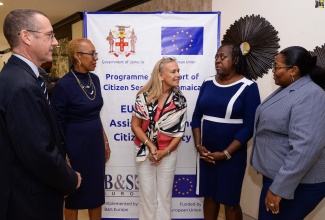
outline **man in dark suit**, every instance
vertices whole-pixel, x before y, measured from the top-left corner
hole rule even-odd
[[[58,43],[54,36],[53,30],[50,22],[46,15],[39,11],[28,9],[17,9],[9,13],[4,21],[4,34],[11,48],[13,54],[3,68],[0,74],[0,220],[63,220],[63,197],[73,192],[80,186],[81,180],[80,174],[67,165],[65,158],[66,152],[62,136],[59,127],[38,80],[39,73],[38,68],[41,64],[52,60],[52,51]]]

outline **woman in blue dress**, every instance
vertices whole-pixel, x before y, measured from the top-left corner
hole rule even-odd
[[[93,44],[88,39],[82,38],[70,41],[68,45],[68,55],[73,64],[72,69],[56,83],[51,102],[62,129],[66,138],[67,152],[67,158],[70,162],[72,167],[81,174],[82,180],[81,187],[65,199],[65,220],[74,220],[78,218],[78,209],[88,209],[89,216],[90,220],[101,220],[101,207],[105,201],[104,187],[105,163],[109,159],[110,153],[109,145],[100,117],[100,112],[103,105],[103,99],[101,93],[99,77],[90,72],[95,69],[98,58]]]
[[[240,205],[240,198],[243,179],[246,167],[247,151],[247,143],[252,136],[255,110],[260,103],[260,98],[257,84],[251,80],[245,77],[243,70],[243,60],[240,48],[234,45],[226,44],[219,48],[215,57],[215,66],[217,75],[206,78],[202,85],[197,101],[192,120],[192,129],[195,146],[200,156],[197,172],[198,179],[197,184],[197,193],[204,198],[204,216],[205,220],[214,220],[218,218],[219,208],[222,203],[225,207],[226,220],[235,219],[237,220],[242,219],[242,211]]]

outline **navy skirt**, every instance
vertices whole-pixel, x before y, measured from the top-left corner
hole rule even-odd
[[[282,199],[280,202],[280,210],[279,214],[274,214],[273,215],[271,211],[267,212],[265,204],[265,199],[267,192],[273,181],[267,177],[263,177],[263,185],[260,198],[259,207],[259,215],[258,219],[265,220],[302,220],[311,212],[312,212],[325,196],[325,183],[307,184],[299,184],[295,191],[293,200]]]

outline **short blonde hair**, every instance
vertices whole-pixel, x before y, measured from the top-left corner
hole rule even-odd
[[[76,61],[74,57],[74,54],[80,50],[80,45],[81,43],[86,41],[90,43],[92,42],[89,39],[85,38],[75,38],[77,39],[73,39],[68,43],[67,48],[68,57],[69,59],[72,63],[72,64],[76,63]]]

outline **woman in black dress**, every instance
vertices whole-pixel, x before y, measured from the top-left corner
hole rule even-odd
[[[72,167],[82,175],[82,184],[76,192],[68,196],[65,201],[65,220],[75,220],[78,216],[78,209],[88,209],[90,220],[97,220],[101,219],[101,207],[105,201],[104,183],[105,165],[109,158],[110,152],[109,144],[100,118],[100,112],[103,105],[103,99],[101,93],[99,77],[90,72],[95,69],[98,58],[94,46],[90,40],[82,38],[70,41],[68,45],[68,55],[73,65],[70,71],[56,83],[51,102],[62,129],[66,138],[67,149],[68,153],[67,158],[70,162]]]

